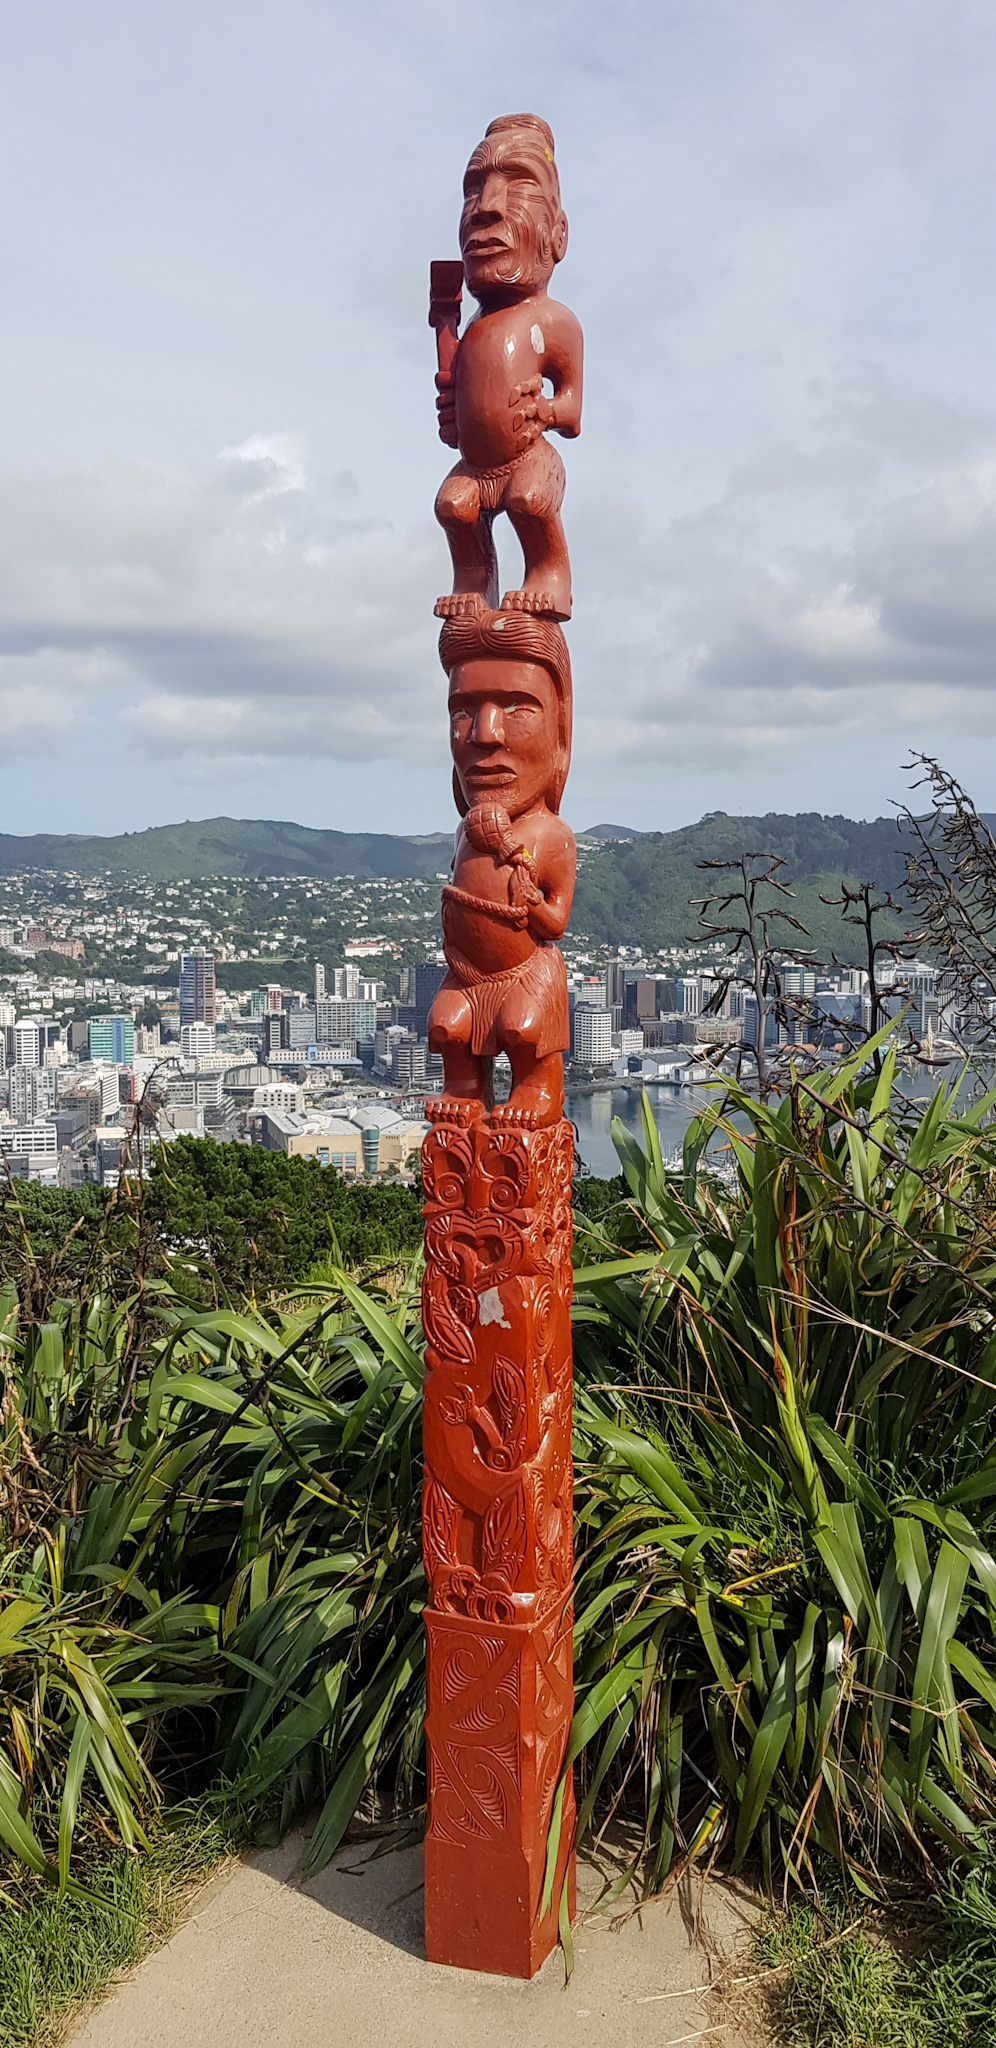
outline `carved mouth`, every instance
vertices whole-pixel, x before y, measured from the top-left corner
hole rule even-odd
[[[510,244],[503,239],[493,238],[470,238],[465,246],[465,253],[474,256],[487,256],[503,254],[508,252]]]

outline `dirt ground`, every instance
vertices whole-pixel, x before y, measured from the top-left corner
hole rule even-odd
[[[422,1849],[372,1855],[369,1843],[350,1844],[324,1873],[302,1886],[293,1881],[302,1838],[292,1838],[235,1866],[197,1896],[190,1916],[167,1944],[119,1984],[70,2037],[71,2048],[326,2048],[331,2039],[359,2048],[573,2048],[589,2042],[600,2048],[670,2048],[702,2041],[715,2048],[762,2048],[766,2037],[751,1992],[733,1980],[750,1973],[745,1953],[756,1908],[749,1893],[717,1881],[688,1883],[640,1911],[592,1911],[603,1881],[590,1864],[579,1869],[579,1921],[575,1931],[576,1968],[568,1983],[559,1951],[529,1984],[428,1964],[422,1940]]]

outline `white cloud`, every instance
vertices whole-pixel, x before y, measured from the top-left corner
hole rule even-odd
[[[484,0],[465,0],[459,37],[421,0],[376,0],[365,10],[278,10],[245,0],[235,43],[210,6],[194,33],[153,10],[81,12],[55,0],[63,65],[48,62],[48,14],[20,10],[0,78],[0,174],[20,197],[7,222],[11,315],[0,338],[0,371],[8,397],[0,443],[0,716],[26,792],[34,748],[45,801],[54,757],[99,729],[108,773],[128,774],[169,816],[177,777],[210,789],[212,808],[238,806],[240,779],[286,771],[285,790],[315,762],[341,763],[340,804],[361,786],[360,762],[383,763],[393,793],[446,748],[431,602],[447,581],[446,549],[430,508],[446,459],[433,434],[432,343],[425,321],[426,261],[454,250],[463,159],[490,114],[521,102],[521,49],[530,47],[531,95],[556,134],[572,243],[557,287],[584,321],[587,357],[584,435],[565,453],[577,613],[570,634],[577,688],[575,778],[604,817],[644,790],[643,819],[717,777],[716,802],[799,799],[828,808],[883,804],[908,745],[939,736],[996,776],[991,707],[996,660],[996,430],[991,389],[994,272],[986,197],[996,169],[996,25],[983,0],[842,0],[830,11],[781,0],[649,9],[643,0],[555,0],[541,40],[527,0],[507,0],[499,39]]]
[[[346,520],[322,512],[306,489],[303,446],[274,455],[276,437],[259,435],[242,444],[235,461],[167,473],[110,467],[69,476],[0,477],[0,680],[9,666],[22,747],[54,745],[64,725],[67,691],[75,720],[112,712],[135,748],[154,758],[188,756],[204,770],[277,754],[339,759],[420,758],[438,737],[443,683],[435,664],[427,541],[372,521]]]
[[[241,462],[263,470],[267,478],[250,496],[249,502],[258,502],[266,497],[305,489],[307,479],[305,439],[302,435],[291,433],[254,433],[237,445],[223,448],[220,452],[221,459]]]

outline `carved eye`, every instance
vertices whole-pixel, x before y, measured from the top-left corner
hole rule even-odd
[[[519,1144],[506,1145],[498,1141],[487,1146],[481,1160],[481,1165],[491,1184],[490,1203],[492,1210],[500,1214],[507,1214],[517,1207],[522,1198],[528,1176],[528,1166]]]
[[[430,1198],[449,1208],[461,1206],[465,1198],[465,1170],[463,1161],[451,1152],[440,1148],[427,1164],[426,1185]]]

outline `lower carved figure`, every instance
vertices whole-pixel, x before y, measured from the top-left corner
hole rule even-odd
[[[563,1114],[562,1054],[570,1041],[566,976],[556,941],[567,927],[577,859],[573,835],[558,815],[570,746],[570,667],[562,632],[551,622],[508,613],[484,613],[446,623],[439,650],[450,679],[449,703],[455,791],[463,817],[455,843],[452,880],[443,892],[443,935],[448,974],[433,1003],[428,1026],[430,1047],[444,1058],[446,1114],[461,1104],[465,1120],[491,1106],[489,1062],[506,1052],[512,1071],[512,1092],[498,1119],[511,1127],[540,1128]]]

